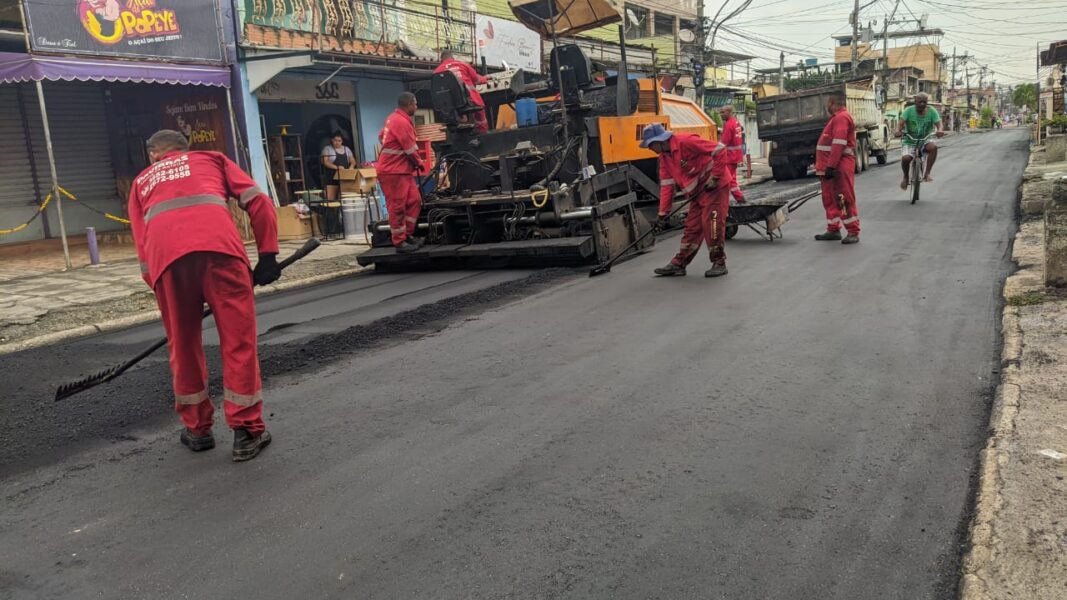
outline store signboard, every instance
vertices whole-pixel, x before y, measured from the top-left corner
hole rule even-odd
[[[24,0],[33,51],[190,61],[223,62],[223,57],[219,35],[218,9],[216,0]]]
[[[226,153],[226,107],[219,97],[219,92],[211,90],[183,95],[176,97],[170,96],[162,102],[163,128],[181,131],[190,142],[190,148],[194,150],[207,150]]]
[[[541,38],[537,33],[516,22],[482,15],[477,15],[475,22],[475,30],[477,45],[478,65],[483,57],[489,66],[502,67],[506,63],[509,68],[520,68],[527,71],[541,72]]]
[[[335,79],[324,82],[320,80],[293,78],[276,78],[266,83],[255,91],[256,98],[266,101],[297,102],[339,103],[355,103],[356,99],[355,86],[349,81]]]

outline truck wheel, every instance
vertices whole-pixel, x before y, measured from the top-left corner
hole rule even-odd
[[[725,232],[725,236],[728,240],[734,238],[738,232],[738,225],[727,225]]]
[[[877,164],[882,165],[887,164],[887,156],[885,150],[879,152],[879,153],[875,155]]]
[[[804,178],[807,176],[808,166],[807,162],[795,162],[791,165],[793,169],[794,178]]]
[[[791,165],[786,164],[786,165],[771,165],[773,178],[777,181],[782,181],[791,180],[795,178],[794,172]]]
[[[862,156],[862,171],[868,171],[870,164],[870,145],[868,140],[864,139],[863,144],[861,158]]]

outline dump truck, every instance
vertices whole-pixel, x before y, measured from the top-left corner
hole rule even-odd
[[[757,101],[757,123],[761,141],[770,142],[769,162],[775,180],[780,181],[804,177],[815,161],[816,146],[821,132],[829,118],[825,108],[830,93],[845,91],[847,107],[856,124],[857,146],[856,173],[866,170],[872,155],[879,164],[886,164],[890,133],[882,118],[871,79],[842,83],[763,98]]]
[[[513,70],[496,74],[480,89],[491,130],[478,133],[469,115],[480,108],[472,105],[464,85],[450,72],[437,73],[430,79],[430,97],[437,121],[444,129],[444,139],[433,142],[434,167],[423,188],[423,206],[416,225],[416,235],[426,241],[418,251],[398,255],[391,244],[389,224],[384,220],[371,223],[372,248],[356,258],[361,265],[374,265],[377,270],[526,265],[535,266],[585,264],[600,261],[624,249],[654,226],[660,190],[656,154],[639,146],[643,127],[658,122],[677,132],[695,133],[709,140],[717,140],[716,124],[694,103],[682,97],[662,93],[655,78],[630,78],[624,59],[615,74],[592,62],[577,44],[560,44],[551,49],[548,75]],[[523,24],[549,38],[621,21],[620,5],[612,0],[587,0],[561,17],[557,0],[511,0],[512,10]],[[652,245],[652,235],[634,250],[640,252]]]

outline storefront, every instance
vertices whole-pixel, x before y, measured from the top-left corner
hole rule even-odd
[[[221,42],[222,18],[216,0],[153,0],[125,3],[78,3],[74,11],[69,4],[45,0],[22,1],[30,53],[0,53],[0,132],[6,142],[0,165],[0,245],[80,233],[89,225],[100,231],[127,229],[125,202],[131,180],[148,164],[144,141],[161,127],[184,131],[196,149],[234,152],[232,113],[226,92],[232,75],[225,64]]]

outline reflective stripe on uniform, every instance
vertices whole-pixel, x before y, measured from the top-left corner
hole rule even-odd
[[[727,150],[743,150],[745,146],[741,145],[736,145],[734,146],[729,146],[728,145]]]
[[[191,195],[164,201],[149,207],[144,216],[144,220],[146,224],[152,219],[162,213],[187,207],[203,205],[210,205],[219,206],[223,208],[227,207],[226,201],[220,197],[212,195]]]
[[[175,400],[177,404],[188,405],[196,405],[208,399],[208,392],[206,388],[198,392],[191,394],[183,394],[185,395],[177,394],[175,396]]]
[[[830,225],[837,225],[841,224],[841,219],[839,218],[834,218],[836,219],[827,220],[827,224]]]
[[[668,179],[664,179],[660,181],[660,185],[663,186],[671,185],[675,185],[675,181],[672,177]]]
[[[241,208],[245,208],[249,202],[257,196],[263,193],[258,186],[254,186],[241,193],[239,199],[239,205]]]
[[[726,147],[721,143],[719,143],[712,152],[711,154],[712,156],[716,156],[718,154],[722,151],[726,149]]]
[[[408,222],[414,223],[417,222],[417,218],[415,217],[410,216],[406,216],[405,219]]]
[[[229,389],[224,389],[224,401],[239,405],[240,406],[252,406],[262,401],[262,391],[257,391],[256,393],[249,395],[236,393]]]
[[[388,148],[384,148],[381,150],[381,154],[398,155],[402,155],[405,153],[400,150]]]
[[[816,148],[817,151],[828,151],[826,152],[832,151],[832,147],[830,146],[821,145],[817,145]]]
[[[406,154],[413,154],[417,152],[419,147],[415,146],[410,147],[410,148],[403,151]]]
[[[832,144],[847,145],[848,141],[845,139],[837,138],[832,139]]]
[[[843,219],[842,223],[846,225],[857,222],[860,219],[856,216]]]
[[[855,153],[853,149],[849,148],[845,148],[843,152],[846,155],[855,155]]]

